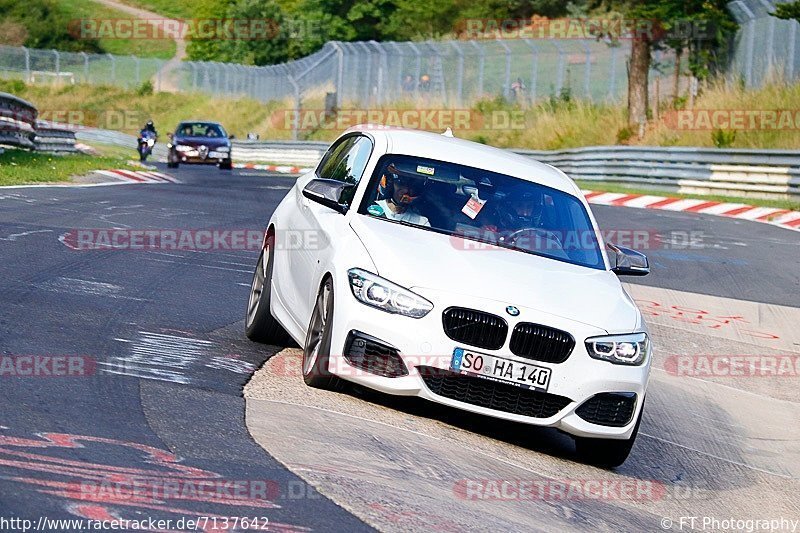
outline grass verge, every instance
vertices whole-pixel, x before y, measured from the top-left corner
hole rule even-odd
[[[169,59],[175,55],[176,45],[174,41],[169,39],[155,39],[117,38],[113,36],[109,38],[99,38],[98,43],[104,52],[119,55],[132,55],[145,58]],[[123,11],[111,8],[92,0],[59,0],[59,6],[71,21],[77,21],[81,19],[88,19],[98,23],[122,19],[127,20],[135,17]]]
[[[69,181],[71,177],[83,175],[93,170],[110,169],[138,169],[128,163],[130,157],[126,158],[120,154],[114,155],[101,149],[99,156],[91,156],[82,154],[54,155],[32,152],[16,149],[6,149],[4,153],[0,154],[0,186],[42,183],[65,182]]]
[[[466,129],[453,129],[456,136],[493,146],[549,150],[600,145],[685,146],[714,147],[721,137],[708,130],[680,129],[676,123],[674,106],[681,107],[685,102],[662,109],[659,120],[652,120],[641,139],[627,129],[624,105],[615,103],[594,103],[562,98],[545,99],[530,107],[517,107],[498,98],[481,101],[469,109],[470,124]],[[81,124],[135,133],[144,121],[151,117],[161,132],[172,131],[180,120],[191,118],[218,120],[240,138],[250,132],[258,133],[262,139],[291,139],[292,103],[275,101],[265,103],[249,98],[222,98],[200,93],[168,93],[140,94],[135,91],[114,87],[79,85],[65,87],[27,86],[19,82],[0,81],[0,90],[14,93],[35,103],[41,109],[84,112],[82,116],[95,118]],[[706,87],[693,106],[698,110],[800,110],[800,85],[773,84],[752,91],[720,84]],[[733,148],[800,149],[800,118],[793,128],[765,127],[726,132],[726,144]],[[299,139],[331,141],[352,123],[354,119],[331,123],[306,125],[299,132]],[[409,100],[385,106],[383,111],[426,110],[447,109],[443,103]],[[303,102],[303,110],[319,110],[323,108],[324,91],[319,94],[310,91]],[[434,129],[441,132],[447,124],[437,124]]]

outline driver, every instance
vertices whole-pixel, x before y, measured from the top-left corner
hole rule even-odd
[[[528,186],[521,186],[510,190],[507,195],[507,204],[510,209],[506,221],[506,230],[515,231],[524,228],[541,228],[543,225],[543,214],[544,208],[542,200],[542,194],[533,190]]]
[[[382,210],[385,217],[391,220],[397,220],[423,226],[430,226],[428,219],[420,214],[413,205],[422,192],[427,181],[427,177],[411,171],[400,169],[393,163],[388,166],[379,183],[379,195],[382,199],[375,202]]]

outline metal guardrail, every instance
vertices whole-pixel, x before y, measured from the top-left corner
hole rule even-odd
[[[637,147],[608,146],[556,151],[515,150],[515,152],[556,166],[575,179],[624,183],[662,189],[666,188],[683,193],[705,194],[716,193],[769,198],[800,198],[800,155],[797,151],[781,150],[732,149],[714,149],[683,147]]]
[[[7,93],[0,92],[0,144],[24,148],[33,149],[34,145],[35,128],[38,111],[32,103]]]
[[[556,166],[575,180],[616,182],[657,189],[667,189],[682,193],[703,194],[715,193],[742,196],[773,198],[800,198],[800,152],[786,150],[718,149],[682,147],[599,146],[553,151],[541,151],[517,149],[512,152]],[[313,166],[320,160],[329,143],[321,142],[283,141],[234,141],[232,154],[234,161]]]
[[[328,147],[330,143],[320,142],[282,141],[261,142],[257,141],[236,141],[232,141],[232,157],[233,161],[263,162],[285,164],[289,163],[295,165],[303,166],[316,165]]]
[[[703,194],[713,193],[752,197],[800,199],[800,153],[788,150],[720,149],[685,147],[599,146],[553,151],[542,151],[518,149],[510,151],[556,166],[575,180],[615,182],[656,189],[667,189],[682,193]],[[309,141],[256,141],[234,140],[232,157],[235,162],[247,162],[305,166],[315,166],[322,156],[330,143]],[[90,128],[79,128],[73,132],[78,140],[116,145],[135,149],[136,137],[120,132]],[[160,159],[166,157],[165,143],[158,143],[153,155]]]
[[[62,153],[76,152],[74,131],[61,125],[54,123],[37,119],[38,111],[32,103],[7,93],[0,93],[0,144],[45,152]]]
[[[37,151],[41,151],[59,153],[63,152],[70,153],[77,152],[75,132],[56,123],[41,120],[37,120],[35,130],[34,144]]]

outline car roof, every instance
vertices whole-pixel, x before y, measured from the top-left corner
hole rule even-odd
[[[580,197],[580,191],[576,184],[562,172],[549,165],[525,156],[494,147],[458,138],[425,131],[364,124],[348,129],[346,133],[361,132],[376,138],[381,137],[386,141],[387,153],[416,156],[473,167],[503,174],[551,187]]]

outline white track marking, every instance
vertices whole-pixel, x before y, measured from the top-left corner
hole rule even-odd
[[[29,235],[40,233],[52,233],[54,230],[35,230],[31,231],[14,234],[12,234],[7,237],[0,237],[0,240],[5,241],[16,241],[16,238]]]

